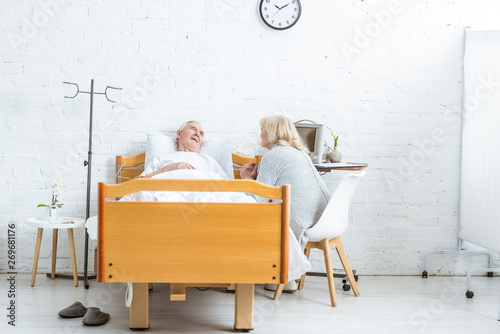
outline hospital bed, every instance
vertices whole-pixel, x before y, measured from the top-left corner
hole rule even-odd
[[[118,185],[98,184],[98,196],[97,281],[106,283],[127,282],[132,284],[133,297],[130,307],[130,329],[149,329],[149,312],[148,287],[150,283],[170,283],[170,299],[174,301],[185,300],[185,289],[190,286],[203,287],[211,286],[226,287],[235,284],[235,330],[246,331],[253,329],[254,283],[288,283],[288,259],[290,186],[277,187],[269,186],[250,180],[221,180],[133,179],[142,172],[145,154],[133,157],[116,157],[117,179]],[[141,191],[159,191],[244,192],[279,201],[266,203],[136,202],[130,201],[116,201],[120,197]],[[233,153],[233,162],[240,165],[249,161],[258,162],[258,158],[246,158]],[[235,177],[239,177],[239,171],[235,170]]]

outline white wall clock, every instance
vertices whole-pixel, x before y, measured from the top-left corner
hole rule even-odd
[[[290,28],[297,23],[300,17],[302,9],[299,0],[261,0],[259,8],[259,11],[261,18],[266,25],[273,29],[280,30],[284,30]]]

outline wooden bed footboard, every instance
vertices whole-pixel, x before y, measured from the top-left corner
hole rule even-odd
[[[147,291],[142,283],[157,282],[171,283],[177,288],[196,283],[211,284],[236,283],[236,305],[235,328],[244,330],[253,329],[253,283],[288,283],[288,254],[290,186],[274,187],[247,180],[187,180],[137,179],[122,184],[110,185],[99,183],[98,194],[98,255],[97,278],[98,282],[132,282],[138,291]],[[190,203],[118,201],[114,199],[139,191],[224,191],[254,193],[259,196],[280,201],[265,203]],[[144,314],[144,293],[137,292],[136,309],[132,302],[130,328],[147,328],[150,322]]]

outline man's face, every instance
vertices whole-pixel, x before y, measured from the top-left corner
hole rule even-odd
[[[200,149],[203,142],[204,137],[204,133],[201,124],[195,122],[187,123],[187,126],[181,131],[177,131],[178,146],[178,151],[195,152],[199,152]]]

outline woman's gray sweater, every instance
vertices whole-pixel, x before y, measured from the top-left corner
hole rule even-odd
[[[330,198],[330,194],[324,182],[307,154],[291,146],[284,146],[277,144],[273,146],[272,150],[264,155],[258,167],[258,172],[257,181],[274,186],[281,186],[287,184],[291,185],[290,222],[290,226],[303,250],[308,240],[307,233],[307,229],[313,226],[319,219]],[[267,201],[269,200],[256,196],[257,201]]]

